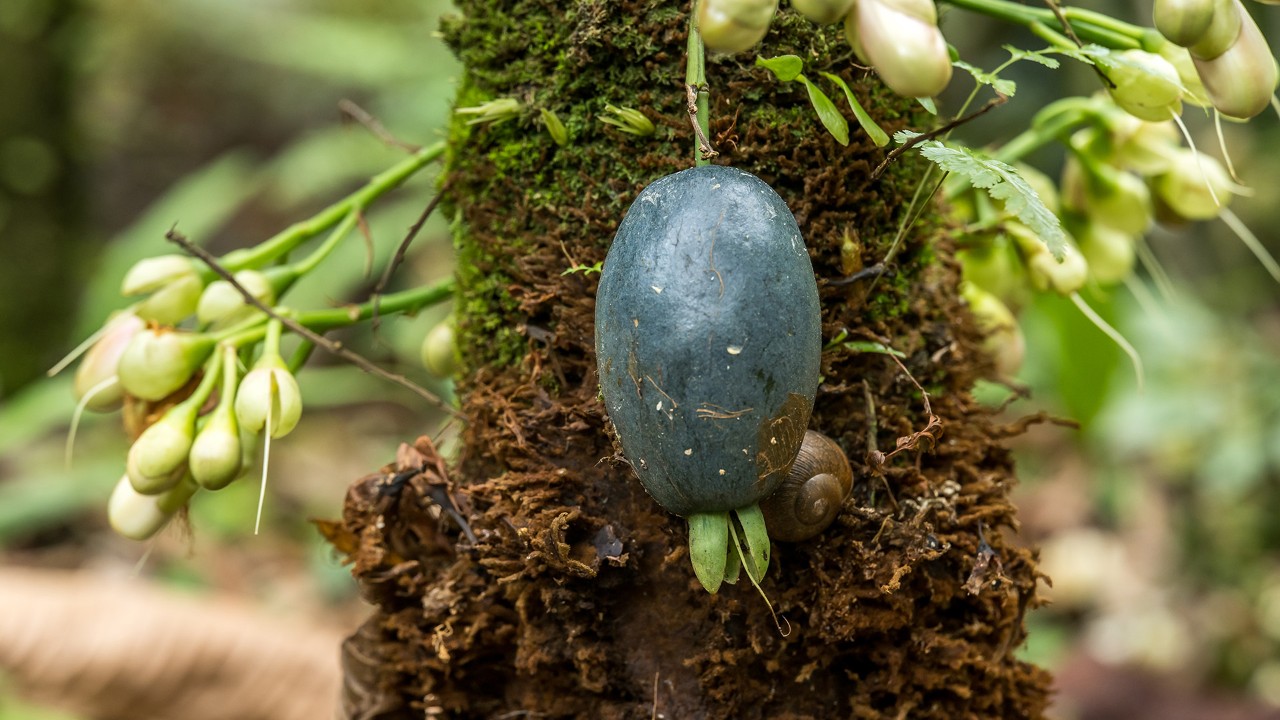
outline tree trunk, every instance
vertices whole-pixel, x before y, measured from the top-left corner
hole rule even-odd
[[[923,167],[902,159],[877,181],[869,173],[885,154],[859,137],[843,148],[818,124],[802,85],[779,83],[744,56],[708,58],[712,139],[723,162],[757,174],[787,200],[805,236],[821,292],[823,339],[882,340],[896,350],[927,398],[890,356],[851,343],[827,347],[811,426],[838,440],[855,464],[855,489],[837,522],[815,540],[774,546],[773,565],[761,586],[785,620],[780,633],[759,594],[745,581],[709,596],[698,584],[688,562],[686,523],[653,503],[617,452],[598,392],[593,345],[595,274],[564,270],[601,261],[628,205],[648,182],[692,165],[692,136],[683,93],[687,8],[668,1],[471,0],[443,29],[465,66],[457,105],[515,97],[525,108],[519,120],[497,124],[452,123],[446,193],[457,222],[460,345],[468,371],[458,384],[466,422],[459,459],[448,469],[427,440],[351,488],[337,538],[376,613],[346,645],[346,717],[835,718],[1025,718],[1042,716],[1051,678],[1012,654],[1024,637],[1023,614],[1038,603],[1033,555],[1012,543],[1011,459],[999,443],[1015,430],[998,424],[968,394],[976,378],[990,370],[979,335],[957,295],[958,271],[944,226],[933,211],[916,224],[884,277],[840,286],[830,281],[883,260]],[[909,126],[914,108],[853,67],[838,28],[818,28],[783,9],[761,48],[766,55],[799,54],[813,79],[821,69],[841,74],[889,132]],[[638,108],[659,128],[653,137],[628,136],[599,121],[606,103]],[[539,122],[538,109],[553,111],[569,129],[569,143],[558,147]],[[913,436],[919,443],[876,468],[867,453]],[[475,540],[438,509],[455,504]],[[943,430],[930,427],[929,403]]]

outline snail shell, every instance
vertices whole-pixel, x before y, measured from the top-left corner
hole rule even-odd
[[[852,489],[852,469],[844,451],[831,438],[809,429],[784,481],[774,493],[761,502],[769,537],[774,540],[794,542],[810,538],[818,534],[832,523]]]

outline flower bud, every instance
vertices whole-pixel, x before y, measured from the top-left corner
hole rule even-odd
[[[188,479],[183,479],[168,491],[158,495],[143,495],[134,490],[127,475],[120,479],[112,493],[108,503],[108,520],[114,531],[123,537],[140,541],[148,539],[157,533],[189,500],[196,490],[195,484]]]
[[[961,283],[960,292],[974,317],[980,330],[986,335],[981,348],[994,359],[997,374],[1002,377],[1012,377],[1020,369],[1025,355],[1025,339],[1012,312],[995,296],[970,283]]]
[[[1238,0],[1215,0],[1212,21],[1209,28],[1201,38],[1188,49],[1194,58],[1206,60],[1216,58],[1227,50],[1238,38],[1244,19],[1249,17],[1248,12]]]
[[[1073,225],[1072,232],[1087,263],[1091,277],[1101,285],[1112,285],[1121,281],[1133,271],[1136,254],[1136,238],[1106,225],[1092,222],[1084,222]]]
[[[1194,58],[1194,64],[1210,101],[1220,112],[1229,117],[1244,119],[1251,118],[1267,108],[1280,78],[1275,60],[1261,31],[1248,13],[1241,11],[1243,17],[1238,37],[1230,47],[1214,59],[1208,60]]]
[[[1165,43],[1159,47],[1158,53],[1175,67],[1183,89],[1183,101],[1199,107],[1206,107],[1209,103],[1208,97],[1194,64],[1190,52],[1186,49],[1171,43]]]
[[[1151,121],[1164,121],[1181,113],[1182,85],[1176,67],[1162,56],[1140,50],[1130,49],[1099,60],[1098,65],[1114,85],[1109,91],[1115,103],[1127,112],[1141,119]]]
[[[448,378],[453,376],[458,366],[455,333],[452,322],[447,320],[439,323],[428,332],[424,339],[421,349],[421,356],[424,367],[433,375],[440,378]]]
[[[1214,13],[1215,0],[1155,0],[1153,12],[1153,24],[1165,38],[1180,46],[1189,47],[1205,36],[1209,29]]]
[[[884,83],[894,92],[907,97],[932,97],[944,90],[951,78],[952,70],[950,54],[944,39],[936,24],[936,9],[930,0],[859,0],[845,19],[845,35],[857,54],[874,67]]]
[[[656,131],[655,125],[642,113],[636,109],[628,107],[618,107],[610,104],[606,104],[604,113],[600,116],[601,122],[617,127],[621,132],[642,137],[648,137],[654,135]]]
[[[142,494],[153,495],[169,490],[182,477],[193,440],[197,408],[192,403],[184,402],[173,407],[159,420],[146,429],[130,447],[127,458],[127,475],[135,490]]]
[[[203,286],[200,278],[192,276],[180,278],[158,290],[135,306],[134,311],[140,318],[164,325],[176,325],[191,315],[196,309]]]
[[[1189,220],[1203,220],[1215,218],[1229,202],[1232,190],[1232,184],[1226,171],[1215,158],[1189,149],[1180,149],[1175,155],[1169,170],[1155,179],[1154,186],[1159,199],[1178,217]]]
[[[1065,243],[1063,249],[1063,258],[1060,263],[1050,252],[1041,239],[1028,228],[1020,223],[1009,221],[1006,225],[1006,229],[1016,244],[1024,259],[1031,285],[1038,291],[1050,290],[1063,295],[1070,295],[1083,287],[1087,279],[1088,269],[1087,264],[1077,248],[1070,242]]]
[[[1108,160],[1112,164],[1143,176],[1154,176],[1167,169],[1172,162],[1172,155],[1180,146],[1180,135],[1172,121],[1154,123],[1141,120],[1127,113],[1115,113],[1109,118],[1108,126],[1111,136],[1112,153]]]
[[[108,321],[102,335],[84,355],[76,372],[73,385],[76,400],[83,400],[91,390],[95,390],[94,395],[84,404],[87,409],[97,412],[108,412],[118,408],[123,398],[123,392],[117,374],[119,361],[131,339],[145,327],[145,323],[134,314],[125,312],[115,316]]]
[[[268,431],[271,438],[279,438],[291,432],[299,421],[302,409],[301,395],[297,382],[277,354],[263,356],[249,373],[243,379],[235,398],[235,412],[242,427],[253,434],[262,431],[266,426],[269,412],[271,425]]]
[[[260,312],[246,303],[242,294],[226,280],[218,280],[209,284],[200,295],[196,312],[197,320],[202,323],[217,323],[228,326],[245,319],[254,312]],[[275,291],[270,279],[265,273],[254,270],[245,270],[235,273],[234,277],[251,295],[264,304],[270,306],[275,303]]]
[[[1005,232],[988,236],[973,246],[957,253],[957,257],[961,263],[964,280],[997,297],[1004,304],[1013,308],[1021,307],[1030,298],[1026,271],[1014,243]]]
[[[778,7],[778,0],[701,0],[698,4],[698,28],[705,45],[710,50],[729,53],[741,52],[751,48],[762,40]]]
[[[154,292],[183,278],[198,277],[197,269],[190,259],[181,255],[164,255],[145,259],[136,263],[126,274],[122,282],[121,294],[126,297]]]
[[[141,399],[154,401],[162,399],[185,385],[208,357],[214,346],[214,341],[206,335],[189,333],[165,328],[147,328],[135,334],[126,347],[120,359],[117,370],[121,385],[126,392]]]
[[[239,476],[242,468],[242,448],[234,413],[231,411],[232,403],[229,398],[214,414],[196,436],[187,462],[192,476],[204,489],[215,490],[223,488]],[[226,412],[222,411],[223,406],[227,408]]]
[[[791,4],[794,9],[809,19],[820,24],[833,24],[846,16],[854,4],[854,0],[792,0]]]
[[[1086,177],[1084,184],[1085,212],[1091,222],[1105,225],[1128,235],[1142,235],[1152,222],[1152,208],[1150,191],[1144,181],[1135,174],[1117,170],[1099,162],[1094,168],[1095,173]]]

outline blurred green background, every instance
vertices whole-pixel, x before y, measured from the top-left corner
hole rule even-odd
[[[0,5],[0,431],[0,563],[144,576],[187,592],[239,595],[272,612],[304,617],[320,626],[350,629],[364,616],[352,582],[307,519],[337,517],[347,483],[392,459],[397,444],[442,426],[442,417],[401,390],[317,355],[300,377],[308,412],[298,431],[274,447],[263,533],[253,536],[256,479],[198,497],[187,528],[142,545],[115,538],[104,520],[104,500],[123,469],[126,441],[116,416],[85,416],[69,470],[63,460],[72,403],[69,376],[46,380],[43,373],[120,306],[119,278],[139,258],[173,251],[162,236],[172,226],[219,252],[255,242],[323,207],[404,155],[338,113],[339,99],[356,101],[405,143],[426,144],[440,138],[458,67],[433,31],[446,4],[432,0],[271,0],[138,0],[1,0]],[[1220,222],[1151,233],[1150,248],[1171,281],[1159,288],[1146,270],[1141,290],[1089,291],[1085,298],[1138,347],[1148,372],[1141,392],[1123,355],[1066,300],[1042,296],[1020,316],[1029,351],[1020,379],[1032,392],[1005,411],[1011,419],[1043,409],[1081,422],[1080,431],[1042,425],[1017,441],[1024,542],[1040,546],[1054,605],[1031,614],[1027,656],[1059,671],[1062,690],[1054,716],[1066,720],[1138,717],[1277,717],[1280,697],[1280,288]],[[365,297],[397,243],[434,191],[429,170],[378,204],[369,216],[372,280],[363,243],[350,242],[290,297],[296,307],[326,307]],[[1280,122],[1266,113],[1249,125],[1226,127],[1227,145],[1252,196],[1235,198],[1234,209],[1274,253],[1280,253]],[[1010,137],[1046,102],[1067,92],[1090,93],[1096,80],[1080,67],[1058,73],[1024,63],[1009,74],[1021,84],[1014,100],[961,131],[973,145]],[[420,339],[449,309],[342,336],[378,362],[444,393],[417,365]],[[1042,44],[996,24],[955,13],[942,26],[967,61],[989,68],[1003,60],[1000,43]],[[451,272],[446,218],[434,217],[394,287],[430,282]],[[5,693],[0,683],[0,719],[57,717]],[[1186,118],[1200,148],[1217,147],[1211,121],[1191,110]],[[1124,703],[1109,705],[1096,697],[1108,683],[1138,677]],[[1127,18],[1150,18],[1150,3],[1092,3]],[[1062,164],[1059,148],[1034,155],[1033,163],[1055,176]],[[1280,8],[1254,12],[1270,37],[1280,37]],[[980,395],[999,404],[1008,390],[984,384]],[[958,78],[946,105],[954,108],[969,86]]]

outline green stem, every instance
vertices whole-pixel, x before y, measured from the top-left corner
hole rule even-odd
[[[324,242],[309,255],[301,261],[294,265],[293,269],[297,276],[305,276],[317,267],[345,238],[357,224],[361,214],[360,208],[352,208]]]
[[[1151,42],[1149,34],[1145,28],[1120,21],[1100,13],[1068,7],[1064,13],[1075,33],[1083,40],[1114,49],[1130,49],[1144,47]],[[1008,0],[942,0],[952,6],[1023,26],[1035,31],[1035,24],[1051,27],[1059,25],[1057,17],[1051,9],[1030,7]]]
[[[697,24],[697,12],[690,12],[686,66],[686,85],[696,88],[696,113],[695,120],[703,137],[709,137],[709,94],[706,88],[705,49]],[[695,132],[694,144],[695,166],[710,165],[710,160],[703,157],[701,140]]]
[[[1006,163],[1014,163],[1044,145],[1057,139],[1080,124],[1091,120],[1094,115],[1079,108],[1063,108],[1062,112],[1054,113],[1042,122],[1036,122],[1032,128],[1024,131],[1003,146],[994,154],[994,158]]]
[[[294,224],[254,247],[230,252],[221,258],[220,263],[230,271],[260,267],[290,252],[299,245],[340,222],[354,212],[362,211],[375,200],[398,186],[422,168],[443,155],[446,143],[440,142],[419,150],[409,157],[373,178],[363,187],[308,219]]]
[[[377,305],[377,312],[380,316],[401,313],[411,313],[444,301],[453,296],[455,290],[454,279],[448,278],[433,285],[425,286],[382,296]],[[374,301],[369,301],[363,304],[332,309],[299,313],[294,318],[301,324],[317,332],[323,332],[333,328],[351,325],[372,318],[375,311]]]

